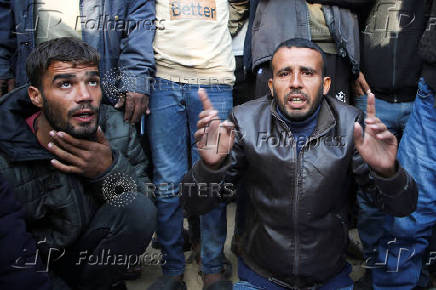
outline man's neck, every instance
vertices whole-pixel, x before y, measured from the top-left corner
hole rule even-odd
[[[39,115],[39,116],[36,120],[36,136],[39,143],[46,148],[48,148],[48,143],[52,141],[53,139],[49,134],[50,131],[53,130],[48,121],[45,117],[43,113]]]
[[[306,118],[299,120],[294,120],[289,118],[280,108],[281,107],[277,105],[276,109],[279,115],[286,123],[292,127],[304,127],[305,125],[310,123],[316,119],[318,115],[321,105],[320,103],[317,108],[311,115],[306,117]]]

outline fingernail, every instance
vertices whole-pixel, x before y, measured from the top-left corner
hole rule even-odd
[[[64,138],[64,133],[62,132],[58,132],[57,135],[62,138],[63,136]]]
[[[52,129],[49,133],[50,136],[54,137],[55,133],[54,129],[53,131]]]
[[[53,143],[51,142],[50,143],[49,141],[48,146],[50,149],[53,145]]]

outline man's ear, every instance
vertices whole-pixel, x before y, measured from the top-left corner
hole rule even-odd
[[[326,95],[328,94],[330,88],[331,82],[331,78],[329,77],[324,77],[323,82],[323,94]]]
[[[274,95],[273,92],[273,82],[272,84],[273,81],[271,77],[268,81],[268,86],[270,90],[271,95],[273,96]]]
[[[38,108],[42,108],[43,106],[43,101],[42,94],[39,89],[33,86],[29,86],[28,90],[28,94],[33,105],[37,106]]]

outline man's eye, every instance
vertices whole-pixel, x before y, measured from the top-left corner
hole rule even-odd
[[[89,83],[90,86],[94,86],[94,87],[98,85],[98,81],[96,80],[90,80]]]
[[[289,76],[289,72],[280,72],[279,75],[279,77],[285,77]]]
[[[67,81],[63,82],[62,82],[60,87],[63,88],[71,88],[71,83]]]
[[[304,74],[302,75],[311,76],[313,75],[313,72],[309,71],[303,71],[302,73]]]

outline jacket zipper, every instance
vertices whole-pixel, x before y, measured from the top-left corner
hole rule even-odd
[[[304,146],[301,148],[300,153],[297,154],[297,146],[292,133],[290,129],[284,121],[273,111],[272,112],[273,116],[277,119],[292,137],[293,146],[293,150],[295,154],[296,158],[295,174],[294,179],[294,193],[292,197],[292,205],[294,229],[294,271],[292,271],[296,277],[298,274],[298,248],[297,246],[298,242],[297,219],[297,204],[298,196],[297,198],[298,188],[298,177],[299,161],[299,157],[301,154]],[[274,279],[273,277],[270,278]]]
[[[298,196],[298,182],[300,166],[300,158],[302,154],[304,148],[304,144],[301,149],[299,153],[297,153],[297,146],[295,142],[294,143],[294,150],[296,158],[295,174],[294,183],[294,195],[293,204],[294,226],[294,239],[295,243],[294,248],[294,275],[298,277],[298,265],[299,261],[298,256],[298,247],[299,247],[298,243],[299,237],[297,228],[298,226],[297,218],[298,216],[297,212]]]

